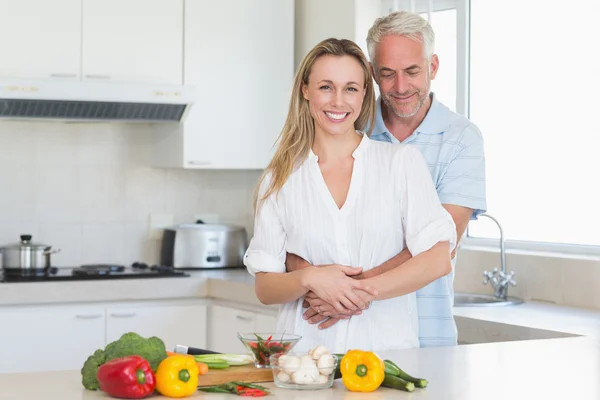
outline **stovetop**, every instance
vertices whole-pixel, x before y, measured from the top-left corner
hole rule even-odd
[[[59,281],[92,280],[129,279],[152,278],[179,277],[189,277],[190,275],[168,266],[160,266],[156,265],[150,266],[144,263],[135,262],[131,266],[127,267],[123,265],[107,264],[96,264],[82,265],[78,267],[68,268],[63,267],[59,268],[53,267],[45,269],[32,271],[22,270],[11,270],[5,269],[0,276],[0,282],[12,283],[15,282],[48,282]]]

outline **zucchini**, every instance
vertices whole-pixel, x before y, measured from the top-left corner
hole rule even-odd
[[[411,382],[405,380],[391,375],[386,374],[381,386],[409,392],[413,392],[415,388],[415,383]]]
[[[386,376],[388,373],[388,365],[390,370],[389,374],[396,377],[400,378],[406,381],[414,383],[415,386],[419,388],[425,388],[428,383],[427,379],[421,378],[416,378],[409,375],[396,365],[393,361],[389,360],[385,360],[384,362],[386,366]]]
[[[345,354],[332,354],[337,357],[338,361],[337,365],[334,372],[334,380],[339,379],[343,378],[342,377],[341,373],[340,368],[341,361]]]
[[[405,372],[392,361],[390,360],[384,360],[385,374],[386,379],[389,377],[401,379],[399,381],[392,379],[389,380],[388,384],[392,385],[393,384],[397,386],[412,387],[411,390],[406,389],[406,391],[413,391],[414,387],[423,388],[427,387],[428,383],[427,379],[421,378],[416,378],[411,376]],[[334,379],[338,379],[342,378],[340,370],[340,362],[344,355],[345,354],[334,354],[338,359],[338,363],[334,373]],[[396,386],[387,386],[391,388]],[[409,383],[412,385],[407,385]]]

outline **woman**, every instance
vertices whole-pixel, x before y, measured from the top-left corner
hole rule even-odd
[[[254,236],[244,258],[248,271],[256,277],[255,285],[257,296],[263,304],[281,304],[277,330],[298,334],[303,337],[295,350],[305,351],[323,344],[332,352],[340,353],[352,348],[371,350],[401,349],[419,346],[415,291],[451,271],[450,251],[456,244],[455,224],[440,203],[427,167],[420,153],[409,145],[374,142],[362,131],[375,117],[375,96],[369,64],[359,47],[350,40],[328,39],[317,45],[304,59],[295,78],[289,112],[276,152],[259,183],[255,200],[255,221]],[[325,330],[320,330],[303,319],[302,298],[310,291],[339,311],[369,309]],[[398,268],[369,279],[355,280],[352,276],[379,265],[402,251],[407,246],[414,257]],[[286,273],[285,258],[287,252],[298,255],[317,267]]]

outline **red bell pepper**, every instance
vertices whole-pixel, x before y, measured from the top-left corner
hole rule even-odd
[[[139,356],[129,356],[112,360],[100,366],[97,375],[101,390],[111,396],[120,398],[133,399],[140,399],[149,396],[154,392],[156,383],[154,374],[148,361]]]

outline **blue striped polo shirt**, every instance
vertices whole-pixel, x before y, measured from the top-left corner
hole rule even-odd
[[[430,109],[424,119],[414,132],[402,142],[416,146],[425,158],[442,204],[451,204],[474,209],[472,219],[476,219],[482,213],[486,211],[485,167],[484,146],[482,136],[478,128],[466,118],[454,112],[438,101],[432,92],[432,101]],[[417,292],[417,301],[419,324],[419,339],[421,347],[457,345],[457,331],[452,311],[454,299],[453,280],[454,282],[454,268],[451,273],[431,283]],[[401,143],[387,129],[383,120],[381,108],[381,97],[377,101],[377,111],[375,125],[371,135],[371,139],[393,143]]]

